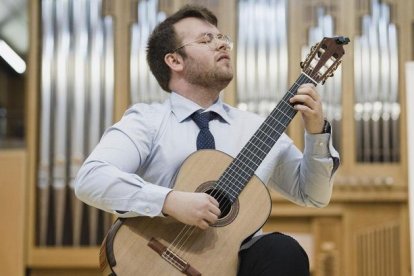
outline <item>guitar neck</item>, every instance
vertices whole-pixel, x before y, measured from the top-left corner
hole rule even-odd
[[[217,188],[225,192],[231,201],[235,201],[258,167],[261,163],[292,120],[297,112],[289,101],[296,93],[299,86],[305,83],[309,83],[318,84],[305,73],[302,73],[281,100],[247,143],[219,179],[217,183]]]

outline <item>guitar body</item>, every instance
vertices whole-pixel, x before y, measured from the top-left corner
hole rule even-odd
[[[236,275],[238,264],[238,252],[242,242],[261,228],[266,221],[271,211],[271,202],[269,193],[266,187],[257,177],[253,176],[240,194],[238,198],[216,224],[205,230],[183,224],[170,217],[140,217],[117,220],[106,237],[101,248],[101,267],[105,275],[152,275],[202,275],[227,276]],[[202,150],[196,152],[188,157],[181,167],[176,179],[175,190],[192,192],[196,191],[207,192],[233,160],[230,156],[219,151],[213,150]],[[178,268],[161,256],[162,252],[171,262],[176,264]],[[170,251],[166,251],[171,244]]]

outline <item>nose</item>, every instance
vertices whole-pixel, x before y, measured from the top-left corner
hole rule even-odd
[[[231,47],[229,43],[223,39],[221,39],[215,38],[216,42],[215,41],[216,47],[216,49],[222,50],[226,50],[230,51],[231,49]]]

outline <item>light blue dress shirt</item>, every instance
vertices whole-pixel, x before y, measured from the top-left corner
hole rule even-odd
[[[194,112],[201,109],[199,105],[173,92],[163,104],[136,104],[127,110],[121,120],[107,130],[99,143],[84,163],[77,175],[75,186],[76,195],[85,203],[115,214],[121,217],[144,216],[162,216],[162,210],[166,195],[172,190],[174,176],[182,163],[190,154],[196,151],[196,141],[199,129],[189,116]],[[266,184],[299,205],[322,207],[329,203],[332,190],[332,176],[339,162],[339,155],[332,146],[330,134],[322,134],[312,135],[305,133],[305,147],[303,155],[295,146],[289,137],[283,134],[258,168],[255,174]],[[222,118],[210,122],[210,129],[215,139],[216,149],[226,153],[234,158],[253,135],[264,119],[253,113],[242,111],[225,104],[220,99],[206,110],[218,113]],[[125,211],[119,214],[116,210]]]

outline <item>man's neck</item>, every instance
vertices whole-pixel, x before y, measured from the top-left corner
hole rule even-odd
[[[185,86],[187,87],[178,88],[173,90],[173,91],[182,96],[196,103],[202,107],[204,108],[208,108],[209,107],[216,102],[219,96],[220,92],[221,91],[216,91],[202,87],[196,86],[198,87],[192,86]]]

